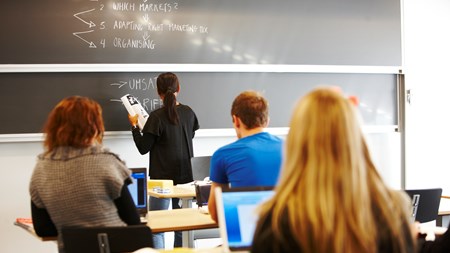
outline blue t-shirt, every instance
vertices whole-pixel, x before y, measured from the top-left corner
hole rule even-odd
[[[217,150],[213,155],[211,159],[211,164],[210,179],[214,182],[224,184],[228,184],[232,187],[267,186],[274,186],[277,182],[282,161],[282,139],[278,137],[265,132],[264,132],[242,138]]]

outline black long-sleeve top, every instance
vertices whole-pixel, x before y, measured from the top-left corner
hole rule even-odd
[[[179,117],[179,124],[171,124],[167,115],[163,108],[151,112],[141,133],[138,129],[134,128],[132,131],[135,144],[141,154],[145,154],[150,152],[149,171],[149,175],[151,179],[168,179],[173,180],[174,184],[178,184],[187,183],[193,181],[192,171],[190,159],[193,157],[193,140],[195,133],[199,128],[198,120],[193,110],[188,106],[180,104],[175,107]]]

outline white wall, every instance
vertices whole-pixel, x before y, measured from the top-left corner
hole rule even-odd
[[[404,65],[406,86],[412,90],[411,104],[406,106],[406,166],[406,189],[440,187],[444,188],[444,194],[450,195],[450,101],[449,97],[450,89],[450,66],[449,62],[450,56],[450,1],[446,0],[404,0],[404,52],[405,60]]]

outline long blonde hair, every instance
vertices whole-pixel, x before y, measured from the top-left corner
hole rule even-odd
[[[397,192],[389,189],[383,182],[372,161],[353,105],[338,92],[329,88],[318,88],[308,94],[298,102],[291,119],[289,132],[286,142],[286,155],[280,179],[275,196],[261,208],[262,216],[272,211],[272,222],[271,227],[279,242],[287,241],[282,235],[281,220],[288,220],[290,233],[303,252],[377,252],[380,236],[389,238],[397,253],[406,251],[406,243],[404,239],[404,225],[407,220],[408,214],[407,201]],[[377,229],[379,221],[389,234],[381,236]]]

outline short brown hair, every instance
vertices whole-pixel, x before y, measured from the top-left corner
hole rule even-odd
[[[70,146],[79,148],[91,145],[94,140],[101,144],[103,138],[104,128],[101,106],[96,102],[90,98],[77,96],[72,96],[64,99],[59,102],[50,113],[49,115],[43,131],[46,135],[44,145],[47,149],[47,153],[51,151],[55,148],[61,146]]]
[[[233,102],[231,110],[231,115],[238,116],[248,129],[253,129],[259,127],[265,127],[268,121],[268,112],[269,108],[268,101],[259,93],[255,91],[244,91],[237,96]]]

